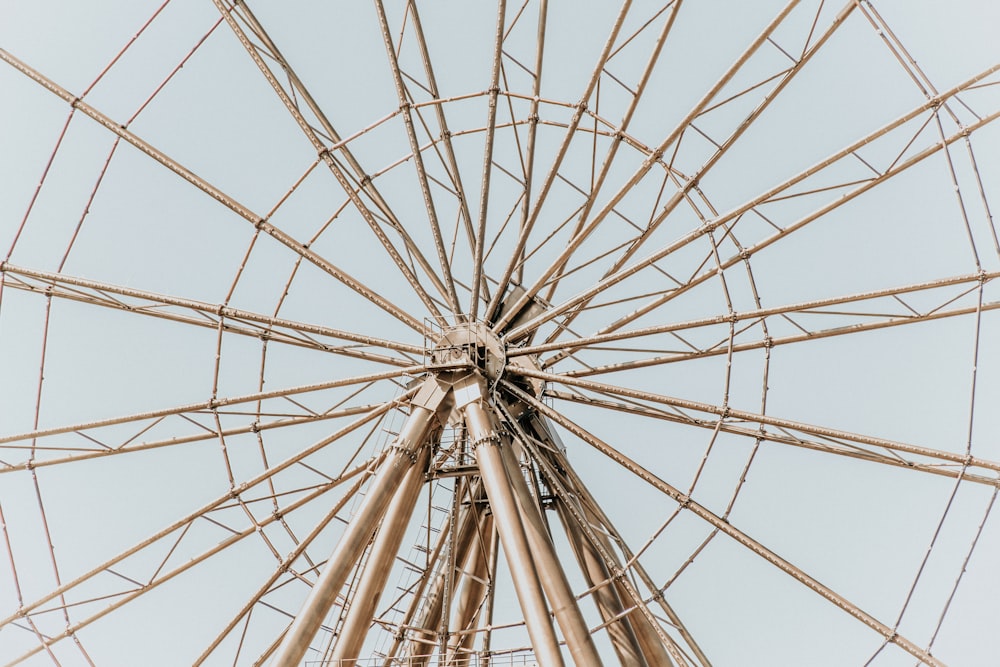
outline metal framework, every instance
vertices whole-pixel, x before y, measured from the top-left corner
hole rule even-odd
[[[283,3],[165,1],[120,12],[65,4],[55,17],[28,6],[0,19],[0,86],[7,100],[0,125],[0,569],[0,665],[217,664],[344,667],[671,666],[754,664],[973,665],[996,659],[989,633],[997,613],[1000,357],[1000,240],[993,214],[1000,191],[1000,67],[982,2],[923,8],[873,0],[730,3],[728,21],[694,0],[590,7],[554,0],[479,3]]]

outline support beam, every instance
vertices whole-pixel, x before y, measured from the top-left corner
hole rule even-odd
[[[467,426],[473,443],[482,481],[493,512],[503,548],[512,576],[531,642],[539,662],[547,667],[564,667],[564,662],[546,604],[539,578],[511,486],[502,457],[500,440],[488,414],[477,399],[463,406]]]
[[[427,380],[411,407],[410,415],[382,463],[357,512],[350,522],[300,611],[286,633],[272,663],[276,667],[297,667],[330,610],[351,571],[362,554],[386,511],[398,487],[415,461],[421,457],[437,409],[444,397],[440,391],[436,391],[436,379]],[[422,399],[426,394],[430,399]]]
[[[406,473],[387,510],[365,564],[361,580],[354,592],[345,622],[336,641],[332,658],[332,665],[353,664],[358,658],[369,630],[393,563],[398,553],[408,523],[412,515],[423,484],[431,448],[425,446],[421,448],[416,460]]]
[[[593,591],[594,602],[603,620],[607,624],[609,636],[622,667],[650,667],[641,648],[630,618],[626,614],[619,592],[606,565],[592,544],[587,541],[579,530],[574,526],[573,521],[562,502],[557,502],[556,508],[570,544],[579,563],[586,581]],[[663,650],[663,657],[669,659]],[[669,664],[665,662],[652,664]]]
[[[564,636],[575,664],[598,667],[603,664],[577,603],[546,528],[543,524],[538,505],[531,496],[511,446],[507,445],[499,448],[508,477],[517,502],[520,516],[543,589],[550,602],[556,620]]]
[[[406,649],[407,667],[423,667],[429,662],[429,656],[437,642],[443,611],[445,596],[444,584],[451,578],[446,576],[447,567],[451,567],[451,559],[442,556],[447,538],[452,540],[452,548],[456,562],[463,562],[475,535],[474,510],[473,506],[479,499],[482,493],[480,484],[474,484],[468,492],[471,500],[471,505],[460,504],[454,522],[454,534],[449,537],[447,527],[442,532],[442,537],[431,558],[431,563],[441,563],[428,594],[414,598],[414,605],[422,599],[426,601],[419,616],[415,607],[409,610],[403,624],[412,628],[411,638]],[[389,655],[394,655],[394,649]]]
[[[481,511],[478,515],[478,536],[474,536],[462,562],[461,573],[463,581],[450,622],[446,664],[462,664],[463,657],[471,650],[477,634],[469,631],[480,617],[489,582],[489,567],[493,559],[492,550],[494,543],[492,535],[495,529],[492,514]]]

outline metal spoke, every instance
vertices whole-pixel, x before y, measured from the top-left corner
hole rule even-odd
[[[821,314],[829,311],[831,307],[877,300],[959,285],[985,284],[999,277],[1000,272],[985,272],[940,279],[923,283],[780,306],[726,314],[713,317],[635,329],[628,329],[582,337],[577,339],[521,347],[510,350],[509,356],[539,355],[551,351],[569,351],[612,342],[727,323],[764,320],[769,317],[797,313]],[[543,366],[551,366],[552,362],[545,362]],[[937,312],[937,307],[929,312]],[[919,317],[918,313],[909,313]]]
[[[379,222],[363,202],[335,160],[329,149],[304,118],[295,103],[280,85],[235,19],[232,12],[227,9],[221,0],[213,0],[218,9],[288,109],[352,202],[388,253],[399,270],[430,312],[442,324],[446,323],[436,305],[387,236]],[[265,40],[285,71],[298,83],[297,89],[311,100],[304,88],[248,8],[244,3],[242,9],[258,36]],[[313,101],[310,106],[320,119],[334,141],[339,141],[337,134]],[[432,270],[428,275],[440,286],[440,281]],[[414,246],[413,253],[419,255]]]
[[[420,333],[424,325],[410,315],[316,253],[234,199],[192,172],[82,100],[0,48],[0,59],[65,101],[73,108],[80,111],[214,199],[251,224],[315,265],[345,285]]]
[[[680,491],[549,407],[526,394],[519,392],[521,399],[532,404],[537,410],[564,427],[582,440],[607,456],[611,460],[627,469],[641,479],[672,498],[682,507],[733,539],[738,543],[832,603],[839,608],[926,664],[942,667],[943,663],[883,623],[815,579],[695,501]]]
[[[185,324],[216,329],[222,320],[226,320],[225,331],[261,339],[266,339],[398,366],[412,365],[411,360],[383,355],[349,346],[333,346],[313,340],[309,336],[314,335],[344,340],[370,347],[412,354],[423,354],[423,348],[416,346],[359,334],[354,332],[264,315],[220,304],[213,304],[155,293],[63,274],[36,270],[0,262],[0,273],[16,276],[19,280],[5,283],[8,288],[23,290],[128,312],[181,322]],[[169,309],[173,307],[193,314],[188,316]],[[129,302],[109,295],[128,298]],[[19,279],[33,279],[37,282]]]
[[[523,306],[531,298],[537,295],[540,290],[633,187],[644,177],[671,144],[676,140],[686,122],[670,134],[650,155],[629,179],[587,224],[581,226],[579,231],[567,246],[525,292],[525,293],[511,309],[515,311]],[[742,65],[765,41],[797,4],[798,0],[792,0],[741,55],[730,69],[705,97],[694,113],[690,112],[687,122],[721,89]],[[501,320],[498,325],[507,324],[509,320]]]
[[[248,601],[193,664],[200,665],[212,654],[219,645],[243,619],[248,617],[252,610],[282,577],[286,575],[290,567],[307,549],[360,489],[366,478],[362,476],[342,497],[330,510],[296,546],[294,550],[278,564],[273,574],[269,576]]]
[[[672,28],[681,4],[681,0],[670,3],[669,13],[659,34],[639,80],[629,105],[623,115],[618,127],[618,132],[626,132],[645,91],[654,68],[659,61],[661,53]],[[612,142],[603,160],[601,169],[595,180],[585,206],[578,216],[578,221],[570,237],[575,238],[581,231],[611,170],[622,142]],[[557,288],[560,276],[569,258],[559,266],[557,275],[550,284],[545,299],[550,302]]]
[[[379,0],[376,4],[381,29],[393,75],[395,85],[421,191],[427,211],[427,215],[447,292],[446,296],[451,306],[453,314],[458,317],[461,312],[446,249],[442,237],[436,210],[413,121],[411,110],[411,102],[403,80],[397,55],[394,49],[383,3]]]
[[[769,415],[765,415],[629,388],[551,373],[533,370],[522,366],[511,366],[511,371],[522,376],[589,390],[643,401],[647,401],[682,409],[717,415],[724,418],[766,425],[826,438],[882,448],[892,451],[922,456],[938,460],[996,472],[1000,472],[1000,463],[957,453],[929,448],[826,427],[802,423]]]
[[[81,630],[100,619],[192,568],[238,543],[246,537],[257,534],[259,529],[277,520],[277,516],[272,515],[261,520],[260,524],[245,529],[224,540],[216,546],[170,571],[160,573],[150,582],[137,586],[135,590],[122,594],[113,602],[100,611],[72,624],[59,634],[46,638],[41,645],[15,658],[11,664],[16,664],[63,640],[73,637]],[[285,508],[286,512],[294,511],[326,493],[344,480],[338,480],[329,483],[297,500]],[[361,467],[351,472],[346,478],[352,477],[365,469]],[[10,621],[0,621],[0,628]],[[73,582],[73,587],[82,581],[78,579]],[[142,547],[137,545],[136,550]]]
[[[235,397],[213,397],[207,401],[83,423],[36,430],[24,433],[0,436],[0,450],[27,451],[33,455],[29,467],[36,468],[184,444],[240,434],[255,433],[285,427],[367,413],[379,406],[367,405],[356,405],[344,408],[337,404],[323,412],[298,414],[304,412],[301,408],[295,407],[290,417],[267,420],[259,407],[255,413],[234,413],[253,416],[254,420],[244,426],[223,429],[217,424],[212,428],[194,419],[196,415],[219,414],[220,408],[251,403],[257,404],[270,399],[288,399],[292,396],[357,385],[370,386],[377,381],[397,379],[421,372],[424,367],[416,366],[403,371],[393,371]],[[181,435],[181,430],[167,439],[139,440],[146,431],[159,426],[168,417],[177,417],[185,421],[188,429],[195,427],[193,434]],[[135,423],[138,432],[129,433],[121,444],[113,445],[103,441],[99,433],[90,436],[87,432]],[[63,434],[73,434],[82,437],[71,445],[60,440],[52,445],[38,444],[37,440]],[[0,474],[14,472],[24,467],[24,463],[9,463],[4,461],[0,468]],[[53,452],[48,458],[33,458],[39,452]]]
[[[865,321],[825,329],[821,328],[811,329],[797,335],[767,337],[757,341],[730,345],[727,339],[712,347],[673,353],[661,356],[567,372],[566,376],[587,376],[653,366],[680,361],[762,349],[788,344],[809,342],[832,337],[857,334],[864,332],[955,317],[973,315],[981,311],[991,311],[1000,308],[1000,300],[981,305],[952,308],[938,307],[921,313],[900,315],[891,317],[881,314],[870,315],[863,313],[832,313],[839,316],[853,315]]]
[[[506,6],[505,0],[499,0],[497,14],[489,93],[489,100],[480,195],[480,204],[474,241],[473,262],[469,316],[470,322],[478,319],[481,291],[488,288],[483,278],[483,261],[485,248],[490,181],[493,170],[493,158],[494,140],[496,128],[497,100],[500,91],[499,82],[504,33]]]
[[[586,109],[586,105],[596,86],[623,23],[631,5],[631,0],[624,0],[579,102],[576,106],[574,113],[553,163],[549,168],[540,188],[530,215],[521,227],[517,242],[505,269],[498,281],[498,287],[491,302],[486,310],[486,320],[493,320],[501,301],[505,294],[519,258],[535,225],[541,210],[571,143],[576,136],[576,131]],[[551,273],[537,280],[534,290],[530,290],[513,304],[508,312],[515,312],[524,307],[528,300],[536,294],[541,282],[551,277]],[[501,316],[496,319],[495,326],[500,328],[509,322],[509,318]]]
[[[676,411],[659,410],[640,403],[635,404],[596,398],[563,391],[547,390],[543,396],[549,398],[651,418],[745,437],[749,439],[778,443],[841,456],[952,478],[960,478],[967,481],[988,486],[1000,487],[1000,478],[969,473],[963,462],[954,464],[922,463],[900,456],[898,452],[891,450],[887,453],[871,450],[854,443],[842,442],[833,438],[818,439],[802,437],[785,428],[773,431],[747,427],[719,420],[701,419]]]
[[[207,503],[144,540],[44,595],[21,607],[16,614],[0,620],[0,628],[34,611],[67,592],[91,580],[96,576],[153,544],[182,529],[196,519],[232,500],[235,494],[242,493],[256,486],[355,430],[380,417],[393,408],[395,404],[389,403],[375,408],[359,419],[337,431],[332,435],[310,446],[244,482],[235,489]],[[367,462],[347,473],[346,477],[352,477],[364,471],[369,466]],[[230,540],[235,541],[247,535],[237,534]],[[300,500],[297,504],[303,504],[307,501]],[[313,493],[320,494],[325,488]],[[336,480],[330,484],[334,485],[340,482]],[[248,534],[255,532],[252,528]],[[60,637],[64,638],[72,632]]]
[[[509,335],[515,338],[532,330],[626,279],[715,230],[737,219],[749,211],[856,151],[863,146],[937,106],[941,100],[955,95],[1000,70],[998,65],[986,70],[935,99],[920,106],[886,126],[741,206],[714,219],[702,227],[685,235],[641,260],[621,269],[600,281],[594,286],[574,296],[513,330]],[[936,143],[893,165],[881,174],[858,186],[825,206],[785,227],[771,236],[745,249],[742,253],[727,260],[721,266],[690,280],[680,288],[671,291],[605,328],[601,333],[616,330],[660,306],[669,300],[716,275],[719,270],[724,270],[791,234],[936,153],[944,147],[989,124],[1000,116],[1000,112],[994,112],[949,137],[943,143]]]
[[[695,119],[763,85],[774,83],[747,117],[743,119],[725,139],[720,141],[711,140],[715,148],[714,152],[694,173],[689,175],[640,233],[619,256],[604,273],[605,277],[616,273],[635,255],[657,229],[683,201],[687,201],[690,193],[714,166],[763,113],[843,23],[855,6],[854,2],[848,2],[824,33],[804,51],[791,67],[780,71],[737,95],[716,104],[710,104],[718,93],[745,64],[745,60],[738,61],[689,114],[681,132],[660,146],[664,151],[674,140],[679,145],[687,128],[700,132],[694,124]],[[575,315],[571,313],[561,321],[567,327]],[[548,298],[552,298],[556,286],[554,282],[550,287]],[[584,308],[588,301],[584,301],[578,308]],[[773,41],[769,36],[766,40],[773,45]]]
[[[459,168],[452,139],[452,133],[449,128],[444,112],[444,105],[436,102],[433,106],[446,156],[448,169],[454,185],[459,201],[459,214],[464,225],[470,246],[470,252],[474,251],[474,231],[472,225],[472,218],[468,205],[468,201]],[[408,7],[416,39],[427,79],[428,89],[433,100],[441,100],[436,78],[432,66],[428,46],[419,16],[415,0],[409,0]]]

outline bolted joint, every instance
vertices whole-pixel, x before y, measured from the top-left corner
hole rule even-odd
[[[416,463],[418,459],[416,450],[412,447],[408,446],[408,442],[403,444],[390,446],[389,451],[401,454],[402,456],[410,461],[411,465]]]
[[[501,443],[501,438],[496,433],[492,433],[472,440],[471,444],[471,448],[474,452],[480,445],[486,445],[499,446]]]

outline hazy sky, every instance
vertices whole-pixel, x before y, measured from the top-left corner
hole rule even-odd
[[[800,2],[718,90],[712,88],[783,9],[782,2],[687,1],[677,7],[634,2],[588,95],[586,91],[620,6],[549,1],[539,93],[534,92],[539,2],[507,3],[494,132],[488,132],[496,6],[442,1],[419,9],[435,80],[431,83],[404,3],[386,4],[388,29],[412,106],[401,106],[375,9],[370,3],[250,3],[251,8],[313,99],[295,91],[296,119],[211,2],[0,2],[0,260],[5,262],[0,294],[0,501],[5,527],[1,550],[0,659],[14,660],[79,623],[79,632],[23,664],[189,664],[235,619],[240,619],[205,664],[251,664],[283,630],[361,496],[334,480],[385,447],[406,417],[397,409],[349,430],[348,425],[404,393],[434,331],[453,323],[449,287],[466,313],[479,268],[491,297],[506,270],[550,308],[572,313],[541,324],[529,345],[656,326],[649,335],[588,342],[569,358],[548,349],[526,357],[551,362],[546,404],[712,512],[948,665],[991,665],[1000,587],[1000,532],[993,507],[1000,464],[1000,331],[996,213],[1000,206],[1000,76],[982,73],[1000,64],[995,36],[1000,7],[984,1]],[[562,426],[568,457],[638,559],[715,665],[912,665],[916,659],[861,622],[679,504]],[[400,556],[419,564],[451,504],[452,480],[427,484]],[[520,614],[500,557],[495,623],[502,625]],[[576,593],[587,590],[554,513],[548,516]],[[241,609],[291,553],[291,565],[245,621]],[[257,37],[250,44],[284,91],[293,86]],[[551,280],[541,279],[569,246],[579,224],[590,233]],[[15,613],[84,574],[84,580],[19,620]],[[386,595],[416,576],[397,562]],[[534,219],[520,264],[514,261],[519,228]],[[481,219],[486,233],[481,263],[470,240]],[[148,411],[163,412],[94,428],[89,423]],[[209,400],[272,393],[212,409]],[[580,604],[592,627],[601,620],[586,598]],[[494,648],[524,637],[497,630]],[[334,382],[377,373],[387,376],[333,387]],[[130,555],[93,576],[88,574],[121,552]],[[655,44],[669,16],[673,22],[661,50]],[[335,169],[322,160],[316,142],[335,156]],[[88,452],[118,448],[135,452],[87,457]],[[176,567],[178,577],[140,592]],[[240,504],[224,497],[245,482]],[[603,394],[578,382],[610,384]]]

